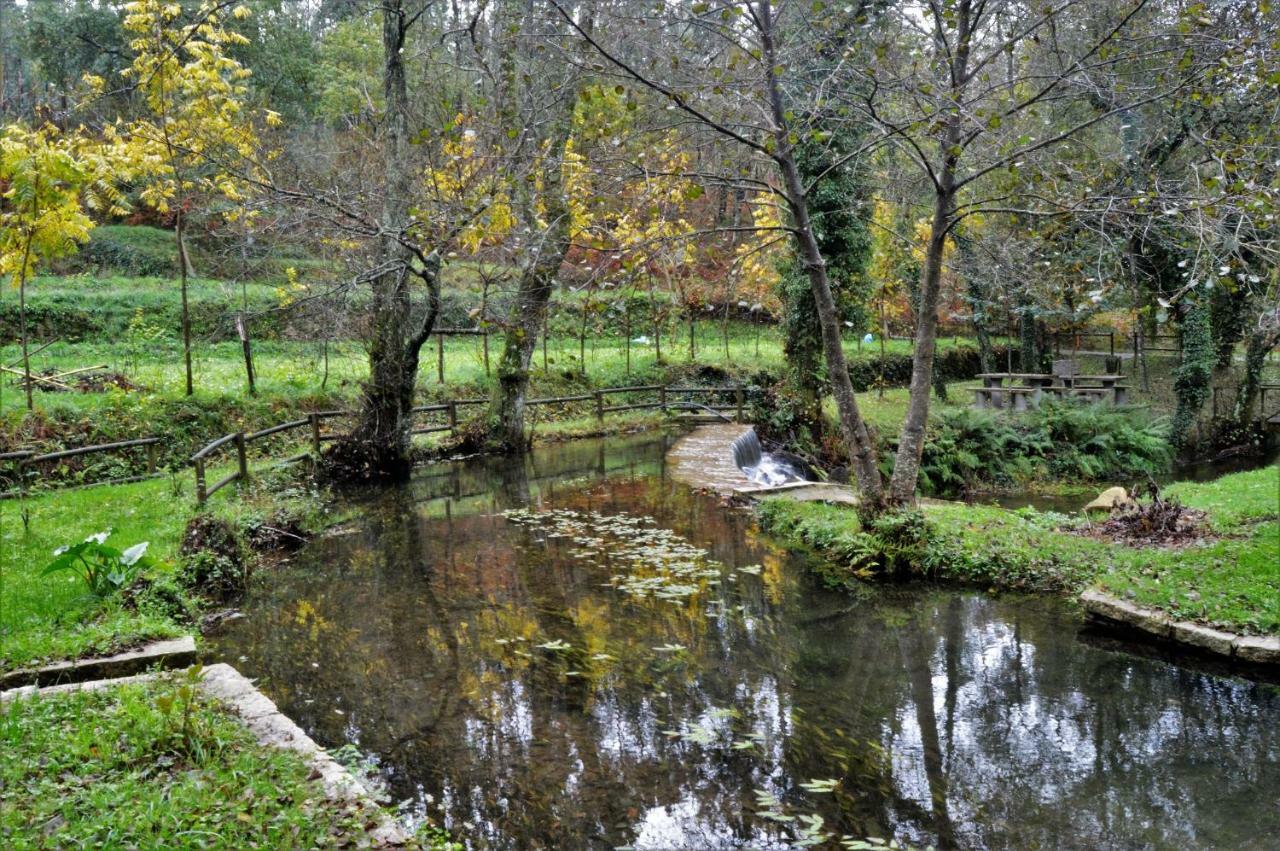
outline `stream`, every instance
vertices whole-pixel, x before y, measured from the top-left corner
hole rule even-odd
[[[784,848],[810,837],[881,837],[945,848],[1274,848],[1280,823],[1280,689],[1122,652],[1082,632],[1079,615],[1065,600],[908,586],[869,588],[857,596],[820,588],[799,556],[765,541],[745,515],[670,479],[666,465],[670,437],[650,435],[544,446],[523,462],[487,459],[422,468],[409,484],[350,498],[357,519],[314,541],[257,584],[242,608],[248,616],[209,642],[208,657],[236,665],[323,746],[359,748],[410,821],[431,816],[472,849]]]

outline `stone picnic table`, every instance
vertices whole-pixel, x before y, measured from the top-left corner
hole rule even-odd
[[[983,381],[983,387],[973,388],[976,408],[1011,408],[1019,412],[1038,407],[1044,395],[1086,398],[1090,402],[1110,401],[1117,406],[1127,403],[1126,388],[1121,382],[1125,376],[1109,374],[1100,375],[1033,373],[982,373],[975,376]]]

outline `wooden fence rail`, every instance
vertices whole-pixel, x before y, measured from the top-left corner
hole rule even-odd
[[[148,437],[97,445],[93,445],[39,454],[32,450],[22,450],[0,453],[0,461],[8,461],[14,464],[13,474],[17,481],[17,490],[0,494],[0,498],[11,498],[25,493],[30,470],[43,463],[93,454],[114,452],[141,447],[146,447],[146,474],[106,480],[113,483],[124,483],[138,481],[155,475],[157,470],[158,448],[162,441],[161,437]]]
[[[242,433],[228,434],[211,442],[190,458],[195,470],[197,503],[202,504],[216,491],[230,483],[248,480],[246,444],[258,438],[309,425],[312,451],[318,456],[322,442],[339,438],[340,433],[325,433],[321,427],[323,420],[354,415],[354,411],[330,410],[310,413],[307,418],[291,421],[246,435]],[[675,406],[669,400],[669,394],[684,396],[733,396],[733,404],[708,404],[699,406],[716,411],[734,411],[737,419],[741,421],[745,407],[746,389],[740,386],[724,387],[669,387],[662,385],[637,386],[606,388],[589,393],[527,400],[526,407],[593,402],[597,420],[601,422],[608,413],[636,410],[665,410]],[[458,408],[486,405],[489,399],[455,399],[440,403],[416,406],[411,410],[415,414],[445,413],[446,423],[420,425],[411,430],[414,435],[456,431],[459,424]],[[205,484],[205,467],[209,456],[231,443],[235,444],[237,451],[237,469],[210,487]],[[604,402],[608,396],[629,393],[658,393],[656,401],[609,405]]]
[[[249,480],[248,446],[256,441],[298,429],[307,429],[311,453],[318,456],[323,443],[341,437],[341,432],[326,432],[322,426],[325,420],[353,416],[356,412],[339,409],[309,412],[306,416],[248,433],[238,432],[223,435],[211,441],[188,458],[195,473],[196,504],[204,504],[214,493],[232,483]],[[597,420],[602,422],[607,414],[635,410],[666,410],[693,406],[719,412],[733,411],[739,421],[743,417],[746,395],[744,387],[670,387],[663,385],[634,386],[605,388],[588,393],[527,400],[526,405],[531,407],[591,402]],[[94,453],[119,451],[136,447],[147,447],[147,475],[113,480],[118,483],[138,480],[155,475],[161,436],[64,450],[38,455],[32,449],[0,453],[0,462],[12,462],[16,467],[20,490],[0,497],[14,496],[25,492],[26,472],[31,465]],[[443,422],[421,424],[411,430],[416,435],[456,431],[459,426],[459,409],[487,405],[487,398],[473,398],[416,406],[411,411],[416,415],[444,414]],[[207,482],[207,471],[218,456],[234,448],[236,468],[213,484]],[[610,395],[656,393],[652,401],[625,401],[615,405],[606,403]],[[689,402],[695,396],[707,397],[706,404]],[[718,398],[731,395],[731,403],[718,403]],[[305,453],[286,460],[292,461],[307,457]]]

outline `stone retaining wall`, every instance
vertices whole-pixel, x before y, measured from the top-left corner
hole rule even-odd
[[[1156,639],[1175,643],[1251,665],[1280,666],[1280,636],[1249,636],[1223,631],[1191,622],[1175,620],[1160,610],[1144,607],[1092,589],[1081,595],[1080,602],[1090,616],[1101,621],[1136,630]]]

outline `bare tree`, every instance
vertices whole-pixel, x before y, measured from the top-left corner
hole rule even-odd
[[[330,451],[330,460],[355,477],[406,475],[410,462],[412,412],[420,352],[433,329],[440,309],[440,256],[437,250],[416,248],[412,239],[415,162],[411,149],[410,106],[405,67],[405,50],[410,29],[434,3],[413,3],[408,0],[382,0],[383,91],[385,106],[381,137],[382,201],[377,220],[378,263],[365,274],[371,288],[369,347],[369,375],[363,390],[357,426]],[[426,285],[426,303],[416,311],[412,296],[414,278]]]
[[[1090,129],[1142,105],[1168,96],[1178,87],[1164,88],[1161,80],[1133,81],[1122,97],[1103,109],[1080,108],[1081,92],[1095,90],[1122,56],[1134,62],[1138,56],[1169,56],[1176,46],[1165,31],[1134,33],[1151,0],[1132,0],[1103,8],[1088,0],[1070,0],[1034,7],[1015,0],[928,0],[903,5],[884,18],[876,34],[875,61],[856,72],[846,103],[876,126],[879,136],[923,183],[929,230],[922,266],[908,410],[899,438],[889,496],[891,502],[902,505],[914,501],[929,411],[942,273],[947,240],[958,224],[971,215],[1060,215],[1066,205],[1032,181],[1016,181],[1017,171],[1049,170],[1060,151]]]

